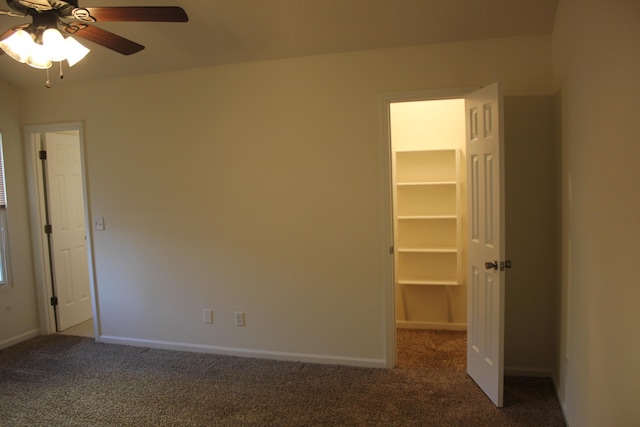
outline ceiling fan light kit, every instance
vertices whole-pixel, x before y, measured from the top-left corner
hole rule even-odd
[[[51,67],[53,62],[60,62],[67,60],[70,67],[74,65],[87,55],[90,50],[74,39],[70,36],[65,38],[56,28],[48,28],[39,36],[22,29],[15,32],[9,37],[0,42],[0,48],[11,57],[17,61],[39,69],[47,69]],[[37,41],[41,38],[40,42]]]
[[[5,53],[15,60],[35,68],[47,70],[47,87],[51,86],[48,77],[48,70],[54,61],[61,63],[66,60],[71,68],[91,51],[75,39],[73,35],[108,48],[124,55],[128,55],[141,51],[144,46],[90,24],[98,22],[118,21],[159,22],[188,22],[188,16],[182,8],[171,6],[140,6],[79,8],[77,0],[5,0],[12,11],[0,11],[0,15],[19,17],[31,16],[33,23],[14,26],[0,35],[0,54]],[[62,65],[60,65],[60,78],[63,78]],[[62,29],[66,36],[58,28]]]

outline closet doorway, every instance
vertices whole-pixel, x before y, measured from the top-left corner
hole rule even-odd
[[[464,369],[466,365],[467,289],[466,277],[465,138],[465,99],[460,98],[390,102],[389,107],[389,123],[391,154],[395,305],[398,364],[408,366],[455,367]]]

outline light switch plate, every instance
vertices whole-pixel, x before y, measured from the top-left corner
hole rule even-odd
[[[235,313],[234,311],[235,325],[236,326],[244,327],[245,325],[245,316],[244,312],[239,311],[236,311]]]
[[[103,230],[105,229],[104,222],[104,218],[102,217],[96,217],[94,218],[93,219],[93,226],[94,230]]]

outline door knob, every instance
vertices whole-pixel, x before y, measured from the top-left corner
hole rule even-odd
[[[491,262],[485,262],[485,268],[488,269],[492,269],[497,270],[498,268],[498,261],[495,261]]]

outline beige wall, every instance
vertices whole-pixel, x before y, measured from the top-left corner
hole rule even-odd
[[[562,149],[562,296],[558,384],[560,397],[571,426],[627,426],[637,424],[640,419],[640,368],[640,341],[637,336],[640,325],[640,288],[636,271],[638,254],[640,203],[637,186],[640,181],[640,169],[636,166],[640,155],[637,133],[637,116],[640,109],[640,3],[631,0],[589,1],[562,0],[557,14],[553,42],[555,88],[560,92],[560,106]]]
[[[505,302],[505,362],[508,373],[550,375],[554,369],[555,343],[558,296],[557,259],[557,172],[556,167],[558,156],[554,132],[553,96],[506,96],[504,100],[505,158],[505,194],[506,258],[513,261],[513,268],[506,271]]]
[[[0,81],[0,131],[2,135],[5,174],[7,193],[7,214],[10,263],[11,286],[0,288],[0,349],[39,334],[39,330],[30,242],[29,217],[26,183],[25,166],[21,136],[20,115],[21,100],[18,91]]]
[[[37,89],[20,92],[24,100],[22,123],[31,124],[83,120],[85,124],[86,159],[91,216],[104,216],[106,231],[93,233],[102,340],[274,357],[303,358],[361,364],[385,365],[385,299],[393,282],[384,279],[388,269],[389,221],[381,211],[389,208],[381,177],[389,162],[381,153],[379,97],[381,93],[476,86],[501,80],[507,95],[549,95],[551,87],[550,37],[540,36],[376,51],[244,64],[74,85],[71,77],[49,90]],[[246,328],[232,326],[235,310],[246,311]],[[214,325],[202,323],[202,309],[214,309]]]

